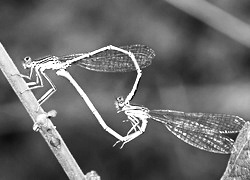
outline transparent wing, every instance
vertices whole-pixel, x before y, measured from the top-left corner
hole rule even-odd
[[[153,110],[149,112],[152,119],[164,123],[168,130],[185,142],[197,148],[211,152],[227,154],[230,153],[233,147],[234,140],[224,135],[226,133],[238,133],[245,123],[243,119],[237,116],[232,115],[220,114],[198,113],[186,113],[178,111],[164,110]]]
[[[208,134],[202,132],[198,133],[195,131],[184,129],[180,127],[171,125],[170,123],[166,123],[165,125],[170,132],[171,132],[180,139],[189,144],[200,149],[205,150],[210,152],[227,154],[231,153],[231,152],[233,148],[234,140],[221,134],[214,133]]]
[[[87,58],[84,58],[76,62],[78,65],[87,69],[95,71],[108,72],[123,72],[134,71],[136,70],[133,62],[129,56],[121,52],[114,50],[106,50]],[[120,48],[131,52],[134,54],[137,61],[140,67],[140,68],[144,68],[150,65],[152,61],[152,60],[155,56],[155,52],[150,48],[144,45],[140,45],[136,45],[122,46],[118,48]],[[84,54],[82,53],[78,54],[74,54],[61,57],[60,56],[60,61],[65,61],[73,59],[82,55]]]
[[[237,133],[241,130],[245,123],[244,119],[238,116],[225,114],[221,114],[201,113],[186,113],[178,111],[166,110],[152,110],[151,109],[150,114],[156,117],[165,123],[170,121],[179,126],[185,129],[193,129],[198,132],[202,132],[221,133],[219,134],[226,133],[226,134],[233,133]]]

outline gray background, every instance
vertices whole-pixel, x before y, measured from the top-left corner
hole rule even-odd
[[[133,102],[144,105],[150,109],[171,109],[189,112],[206,112],[235,114],[241,116],[245,119],[249,119],[250,96],[249,63],[249,49],[228,37],[222,32],[217,31],[164,1],[136,0],[117,0],[103,1],[99,0],[67,1],[32,1],[28,0],[22,1],[9,0],[0,2],[0,41],[4,46],[18,68],[23,73],[29,73],[22,68],[21,60],[27,55],[36,58],[50,54],[61,55],[91,51],[110,44],[117,46],[133,44],[146,44],[156,51],[156,56],[151,66],[143,70],[143,75],[135,98]],[[84,173],[95,169],[104,180],[141,180],[162,179],[204,180],[219,179],[222,175],[226,166],[229,155],[223,155],[206,152],[195,148],[183,142],[173,135],[162,125],[153,121],[149,121],[147,131],[141,136],[129,143],[121,150],[117,147],[111,147],[117,141],[100,127],[97,121],[75,90],[67,80],[57,76],[55,72],[46,71],[59,90],[42,106],[47,111],[55,108],[59,114],[53,121]],[[42,138],[39,134],[32,131],[32,121],[6,80],[1,73],[0,83],[0,179],[67,179],[62,169]],[[132,87],[136,73],[103,73],[86,70],[76,66],[68,69],[88,95],[105,120],[107,124],[121,134],[125,134],[130,127],[128,123],[121,123],[126,117],[116,113],[114,106],[114,98],[120,95],[126,96]],[[211,1],[210,2],[242,20],[249,21],[249,1]],[[45,83],[45,88],[34,91],[36,97],[40,97],[50,87]],[[245,34],[239,34],[244,38]],[[221,25],[224,23],[222,18]]]

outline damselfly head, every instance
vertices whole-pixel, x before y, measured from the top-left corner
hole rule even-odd
[[[31,66],[32,60],[30,56],[26,56],[23,60],[24,60],[22,64],[23,64],[24,69],[30,68]]]
[[[122,109],[125,105],[124,102],[124,98],[121,96],[120,96],[116,98],[115,102],[115,106],[117,110],[118,111]]]

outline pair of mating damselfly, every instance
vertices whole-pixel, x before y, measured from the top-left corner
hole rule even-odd
[[[122,141],[122,146],[142,134],[145,130],[147,125],[148,119],[152,119],[165,125],[169,131],[185,142],[191,145],[204,150],[211,152],[229,154],[233,149],[234,140],[224,134],[238,133],[243,126],[245,122],[242,118],[233,115],[202,113],[186,113],[178,111],[168,110],[149,110],[148,108],[130,103],[137,89],[138,84],[142,74],[141,69],[150,65],[155,55],[154,51],[150,48],[144,45],[135,45],[116,47],[111,45],[88,53],[73,54],[59,57],[57,56],[48,56],[33,60],[29,57],[24,58],[24,61],[23,65],[25,69],[30,69],[30,75],[21,75],[21,76],[30,80],[32,79],[33,72],[35,72],[36,77],[36,81],[28,82],[29,89],[34,89],[43,87],[43,77],[48,81],[51,87],[38,101],[40,106],[43,103],[56,91],[56,87],[44,71],[47,70],[55,70],[57,75],[67,78],[76,89],[97,119],[100,124],[105,130],[118,139],[117,143]],[[123,111],[127,116],[127,120],[131,123],[132,127],[128,132],[126,136],[122,136],[108,126],[107,125],[86,94],[72,77],[65,69],[69,67],[75,64],[90,70],[104,72],[120,72],[137,71],[137,76],[131,91],[125,99],[121,96],[116,99],[115,104],[118,113]]]

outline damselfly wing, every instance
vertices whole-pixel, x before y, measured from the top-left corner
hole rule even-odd
[[[75,63],[80,66],[87,69],[95,71],[108,72],[122,72],[135,71],[136,69],[134,64],[130,57],[126,54],[122,53],[122,52],[111,49],[106,49],[108,50],[102,51],[86,58],[81,59]],[[152,49],[145,45],[140,45],[138,44],[134,45],[130,45],[118,47],[129,52],[133,53],[138,64],[140,68],[145,68],[151,64],[152,63],[152,59],[155,57],[155,53]],[[66,61],[74,59],[83,55],[84,55],[84,53],[80,53],[78,54],[73,54],[59,57],[60,62],[61,61]]]
[[[186,113],[178,111],[166,110],[151,110],[149,113],[152,119],[162,123],[166,126],[169,131],[185,142],[191,145],[204,150],[217,153],[225,153],[223,154],[231,153],[233,146],[234,140],[224,134],[238,133],[245,123],[244,119],[243,119],[238,116],[223,114],[198,113]]]

